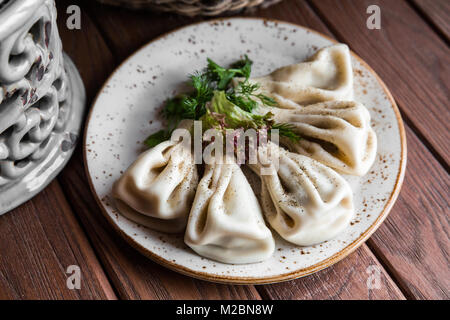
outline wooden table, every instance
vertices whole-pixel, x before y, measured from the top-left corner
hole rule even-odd
[[[284,0],[281,4],[249,14],[288,21],[312,28],[346,43],[375,69],[391,90],[400,108],[405,122],[408,144],[408,162],[406,176],[400,196],[387,220],[366,243],[344,260],[327,269],[305,278],[278,284],[259,286],[237,286],[216,284],[198,280],[172,272],[143,257],[123,241],[112,229],[103,217],[90,192],[83,167],[80,144],[68,166],[47,188],[32,200],[0,218],[0,299],[434,299],[448,299],[450,294],[449,247],[449,199],[450,123],[449,100],[450,68],[450,0],[315,0],[307,1]],[[65,50],[78,66],[86,87],[89,105],[102,84],[117,65],[138,48],[161,34],[202,19],[194,19],[167,14],[126,11],[87,1],[78,3],[82,10],[81,30],[67,30],[66,25],[66,8],[77,1],[58,0],[59,27]],[[367,7],[376,3],[381,9],[381,30],[366,29]],[[68,290],[66,268],[71,265],[79,265],[82,276],[80,290]],[[366,284],[371,264],[381,269],[381,287],[370,291]]]

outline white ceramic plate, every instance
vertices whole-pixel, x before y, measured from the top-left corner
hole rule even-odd
[[[332,44],[333,40],[311,30],[288,23],[249,18],[231,18],[211,21],[193,25],[172,32],[153,41],[138,51],[123,63],[112,75],[99,94],[89,117],[85,135],[85,161],[92,189],[107,218],[125,239],[144,254],[167,267],[198,278],[219,282],[252,284],[278,282],[310,274],[329,266],[343,258],[364,242],[376,229],[388,214],[398,194],[403,178],[406,161],[406,144],[404,130],[398,109],[388,90],[371,68],[354,54],[352,58],[355,80],[355,99],[368,107],[372,117],[372,123],[378,137],[378,153],[375,163],[368,174],[363,177],[345,176],[353,188],[356,216],[346,231],[333,240],[312,247],[299,247],[288,243],[276,236],[276,251],[271,259],[257,264],[237,265],[224,264],[200,257],[184,244],[182,235],[175,236],[154,231],[141,226],[123,217],[115,208],[110,195],[112,185],[144,149],[142,142],[147,136],[161,128],[161,123],[157,114],[164,101],[178,90],[188,74],[205,66],[207,56],[225,66],[246,53],[254,62],[252,76],[263,75],[278,67],[302,61],[320,48]]]

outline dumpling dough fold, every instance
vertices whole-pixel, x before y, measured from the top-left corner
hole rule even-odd
[[[333,238],[343,231],[349,224],[354,214],[352,190],[347,182],[338,174],[330,168],[314,160],[304,156],[286,151],[270,141],[266,147],[270,154],[278,156],[278,168],[272,163],[265,166],[260,163],[250,165],[251,169],[261,177],[261,203],[266,219],[275,230],[286,240],[297,245],[304,246],[313,245]],[[263,167],[265,172],[261,175]],[[265,147],[260,147],[260,151]]]
[[[260,91],[274,98],[282,108],[293,108],[292,101],[299,104],[304,105],[331,100],[353,100],[353,73],[352,69],[350,51],[347,45],[343,44],[335,45],[323,48],[317,52],[306,61],[301,63],[290,65],[277,69],[267,76],[248,79],[251,83],[260,83]]]
[[[271,232],[265,224],[262,212],[257,199],[243,172],[235,162],[228,159],[227,163],[206,165],[205,172],[198,186],[185,234],[185,243],[200,255],[220,262],[242,264],[260,262],[270,257],[273,253],[275,245]]]
[[[114,185],[112,193],[119,211],[126,217],[138,223],[158,231],[174,233],[183,231],[186,225],[188,216],[195,193],[198,180],[197,169],[190,149],[183,144],[183,140],[177,141],[168,140],[141,154]]]
[[[375,160],[377,148],[377,137],[370,123],[371,118],[367,109],[361,103],[345,101],[330,101],[301,107],[300,105],[295,109],[286,109],[270,108],[276,122],[293,124],[295,133],[300,135],[301,139],[295,143],[288,139],[281,138],[281,143],[287,146],[290,150],[312,158],[343,173],[361,176],[366,174]]]

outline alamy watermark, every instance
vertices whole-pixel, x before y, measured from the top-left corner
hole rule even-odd
[[[73,29],[80,30],[81,28],[81,10],[79,6],[77,5],[71,5],[67,7],[66,12],[69,16],[66,21],[66,25],[69,30],[75,30]]]
[[[77,5],[71,5],[67,7],[66,12],[69,15],[66,20],[66,25],[69,30],[81,30],[81,8]],[[366,21],[366,27],[370,30],[377,30],[381,29],[381,8],[377,5],[369,5],[366,10],[366,12],[369,16]]]
[[[368,289],[371,290],[377,289],[381,289],[381,270],[379,266],[375,265],[371,265],[367,267],[366,272],[369,276],[367,279],[366,284]]]
[[[69,275],[66,281],[66,285],[68,289],[73,290],[80,290],[81,288],[81,270],[79,266],[77,265],[71,265],[67,267],[66,274],[70,274]]]
[[[381,29],[381,10],[379,6],[377,5],[371,5],[367,7],[366,13],[371,15],[367,18],[366,25],[369,30],[371,30],[377,29],[377,30]]]

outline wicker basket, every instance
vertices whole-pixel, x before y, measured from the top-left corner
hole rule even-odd
[[[224,14],[233,14],[244,10],[253,9],[259,7],[265,8],[282,0],[97,0],[103,3],[112,5],[121,6],[134,9],[149,9],[166,12],[170,12],[192,17],[193,16],[214,16]]]

